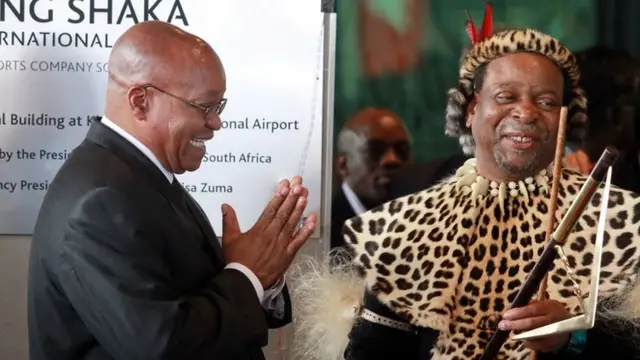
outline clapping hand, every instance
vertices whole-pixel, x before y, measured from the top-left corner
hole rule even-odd
[[[278,280],[286,271],[297,252],[315,230],[317,218],[314,213],[307,216],[303,225],[299,228],[299,224],[307,204],[308,189],[302,186],[302,178],[298,176],[293,178],[291,182],[284,180],[279,183],[274,194],[256,223],[247,232],[241,232],[235,211],[229,204],[222,204],[223,222],[222,247],[226,263],[236,262],[240,263],[253,271],[260,281],[264,288],[268,288]]]

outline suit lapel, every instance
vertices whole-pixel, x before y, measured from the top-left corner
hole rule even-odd
[[[224,260],[221,245],[206,215],[195,199],[183,188],[184,194],[187,199],[187,205],[193,217],[196,221],[202,232],[206,243],[205,245],[215,258],[216,262],[224,264]]]
[[[180,184],[184,197],[187,201],[182,201],[182,195],[171,184],[163,173],[139,150],[135,146],[118,134],[100,122],[100,117],[93,119],[91,127],[87,134],[87,139],[111,151],[143,176],[147,177],[152,185],[167,201],[176,214],[180,214],[187,210],[200,229],[205,240],[204,249],[213,262],[219,266],[224,266],[224,261],[220,245],[213,230],[210,225],[204,213],[193,198],[189,194]],[[181,203],[187,203],[188,209],[181,209]]]

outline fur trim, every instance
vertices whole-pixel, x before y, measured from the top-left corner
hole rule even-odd
[[[582,143],[586,135],[587,116],[586,112],[587,102],[584,92],[580,86],[580,74],[575,56],[555,38],[532,29],[507,29],[499,32],[473,46],[466,56],[460,69],[457,85],[448,92],[448,101],[445,114],[446,122],[445,133],[451,136],[458,137],[464,153],[470,155],[474,154],[475,146],[470,129],[466,127],[466,114],[468,105],[474,91],[473,86],[475,72],[480,65],[487,63],[499,57],[518,52],[531,52],[543,55],[556,63],[568,77],[571,83],[572,95],[568,105],[567,142]]]
[[[342,360],[349,340],[348,335],[357,318],[362,305],[365,288],[364,281],[347,261],[346,256],[332,266],[323,261],[309,257],[303,260],[293,274],[289,276],[293,291],[292,300],[294,311],[294,337],[295,351],[301,359],[318,360]],[[331,255],[335,259],[339,255]]]
[[[640,275],[633,281],[629,282],[624,291],[618,294],[611,296],[603,295],[604,299],[599,299],[598,309],[596,318],[599,322],[598,326],[604,331],[614,338],[618,338],[629,344],[630,348],[640,350]]]

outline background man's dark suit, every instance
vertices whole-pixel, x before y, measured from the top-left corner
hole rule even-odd
[[[332,201],[331,216],[331,236],[330,240],[331,249],[344,246],[344,240],[342,236],[342,230],[346,221],[356,215],[341,186],[338,183],[338,188]]]
[[[45,198],[34,232],[29,273],[29,307],[30,351],[32,360],[132,359],[264,359],[261,348],[268,343],[268,327],[279,327],[291,322],[291,309],[286,286],[283,290],[285,310],[278,320],[263,309],[250,280],[238,270],[225,269],[220,245],[204,213],[182,188],[173,185],[148,158],[128,141],[95,119],[86,138],[60,169]]]
[[[413,164],[403,168],[394,173],[389,184],[388,201],[424,190],[436,184],[447,177],[454,174],[457,169],[465,163],[470,157],[461,153],[457,153],[449,157]]]

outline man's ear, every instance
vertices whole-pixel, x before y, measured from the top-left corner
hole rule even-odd
[[[473,118],[474,118],[476,110],[477,102],[477,96],[475,93],[471,98],[467,107],[466,112],[466,126],[467,128],[471,128]]]
[[[339,154],[336,158],[336,163],[335,161],[337,173],[340,180],[340,181],[344,181],[347,177],[348,175],[347,158],[345,154]]]
[[[146,118],[146,113],[148,112],[149,106],[147,95],[147,91],[141,87],[133,87],[127,91],[127,96],[128,102],[133,114],[137,119],[141,120]]]

